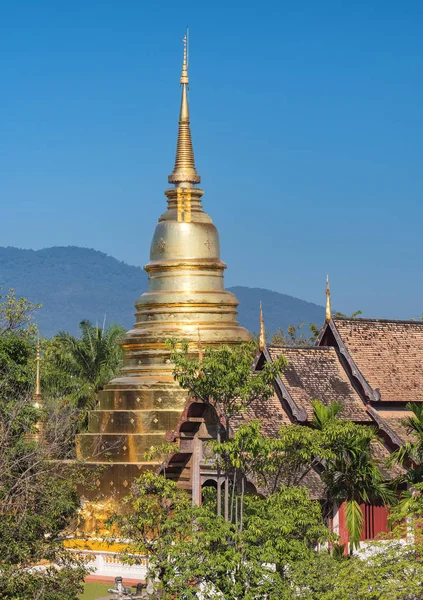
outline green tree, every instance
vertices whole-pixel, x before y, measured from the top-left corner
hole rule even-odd
[[[23,297],[17,298],[14,288],[9,288],[8,292],[2,296],[0,293],[0,337],[6,335],[12,334],[27,338],[33,338],[37,332],[37,328],[33,321],[33,317],[36,310],[40,308],[42,304],[35,304]]]
[[[259,399],[264,402],[274,394],[273,381],[287,364],[286,359],[282,356],[271,363],[266,363],[261,371],[253,373],[252,365],[256,352],[256,347],[254,343],[247,343],[234,346],[223,345],[217,348],[206,348],[202,357],[193,356],[187,342],[173,339],[168,341],[168,345],[171,349],[171,360],[174,366],[173,373],[175,378],[183,388],[189,390],[194,397],[214,406],[228,425],[233,417],[243,413],[250,404]]]
[[[256,347],[254,343],[249,343],[232,346],[223,345],[217,348],[206,348],[202,356],[193,356],[190,350],[188,342],[175,339],[169,339],[168,346],[171,350],[171,360],[174,366],[173,373],[175,378],[183,388],[189,390],[191,396],[215,407],[218,415],[224,421],[224,439],[229,439],[231,418],[243,413],[250,404],[258,400],[264,403],[274,394],[274,380],[287,363],[286,359],[282,356],[270,363],[266,362],[260,371],[253,373],[252,365],[256,352]],[[228,474],[225,472],[225,517],[229,519],[228,488]],[[218,485],[218,513],[221,509],[220,485]],[[222,441],[218,430],[218,442]],[[217,465],[220,472],[220,460]]]
[[[294,424],[281,427],[276,437],[270,437],[262,434],[260,430],[261,424],[259,420],[253,420],[241,426],[229,440],[222,442],[212,442],[212,448],[220,456],[226,471],[232,473],[232,490],[230,512],[231,521],[238,523],[241,530],[243,525],[243,512],[246,480],[252,480],[260,491],[268,496],[275,493],[283,486],[303,486],[308,473],[320,464],[322,459],[332,457],[332,453],[322,445],[322,437],[319,431]]]
[[[407,442],[396,451],[390,455],[389,462],[390,466],[396,463],[403,465],[406,464],[408,468],[405,477],[406,481],[411,484],[419,483],[423,481],[423,405],[412,403],[406,403],[406,409],[413,413],[400,421],[406,427],[408,435],[412,437],[412,440]]]
[[[414,508],[420,497],[423,486],[418,484],[423,484],[423,406],[415,403],[407,403],[406,408],[413,413],[400,421],[407,428],[407,434],[412,438],[389,456],[387,463],[389,468],[399,464],[406,467],[402,473],[397,476],[395,483],[399,486],[407,485],[407,489],[401,491],[399,502],[394,510],[392,519],[397,521],[402,519],[410,512],[415,516]]]
[[[292,325],[288,325],[286,332],[281,328],[278,328],[278,330],[270,336],[271,344],[274,345],[303,346],[309,346],[314,344],[319,334],[320,328],[315,324],[311,322],[308,326],[309,332],[305,334],[302,330],[306,323],[302,323],[296,326]]]
[[[85,423],[87,412],[95,407],[97,394],[103,387],[108,382],[119,373],[123,363],[123,353],[117,342],[124,332],[122,328],[116,325],[111,325],[107,330],[104,326],[100,328],[85,320],[80,323],[80,337],[76,337],[66,332],[59,332],[51,341],[46,343],[44,352],[43,391],[50,396],[66,397],[68,402],[81,411],[81,426]]]
[[[0,399],[9,397],[12,394],[23,394],[28,393],[32,390],[35,380],[35,361],[36,347],[35,342],[27,337],[15,332],[11,332],[6,335],[0,336],[0,375],[1,379],[0,392]]]
[[[320,401],[313,401],[314,413],[313,425],[322,433],[322,444],[331,451],[332,456],[322,461],[320,476],[326,486],[329,505],[345,503],[346,513],[346,522],[350,539],[350,552],[359,545],[363,521],[363,515],[360,504],[381,501],[385,504],[391,503],[395,497],[392,489],[386,480],[377,461],[373,457],[373,447],[380,442],[374,429],[368,426],[359,425],[347,420],[342,420],[337,417],[341,406],[334,404],[325,407]]]
[[[292,600],[299,598],[306,600],[412,600],[422,597],[423,564],[421,560],[421,544],[413,549],[405,545],[395,531],[395,536],[388,542],[373,542],[371,550],[366,556],[355,555],[346,557],[339,555],[335,557],[320,551],[310,560],[292,564],[290,574],[292,588],[296,590],[296,594],[291,596]]]
[[[43,600],[75,600],[82,587],[82,582],[86,571],[83,565],[64,549],[62,533],[75,517],[79,506],[77,484],[86,481],[84,471],[80,465],[61,464],[60,468],[51,458],[60,453],[60,447],[68,442],[58,429],[54,438],[38,437],[37,423],[40,419],[40,411],[34,408],[31,396],[23,394],[18,386],[13,393],[13,380],[8,385],[8,394],[3,397],[0,404],[0,597],[6,600],[30,599]]]
[[[35,336],[37,328],[33,321],[34,312],[42,305],[32,303],[24,298],[17,298],[14,289],[10,288],[7,294],[0,296],[0,377],[1,381],[0,390],[0,398],[6,397],[12,393],[26,394],[33,388],[35,376],[35,355],[36,351]]]
[[[292,597],[289,581],[286,576],[290,566],[298,561],[311,560],[314,553],[313,547],[318,541],[325,542],[332,538],[323,523],[319,502],[310,501],[306,489],[282,488],[275,494],[266,499],[251,496],[246,499],[245,525],[242,531],[216,514],[207,503],[202,506],[192,506],[188,496],[173,483],[151,473],[146,473],[137,480],[125,501],[125,513],[113,518],[123,535],[132,541],[126,552],[126,560],[136,561],[134,554],[148,553],[149,559],[148,577],[157,582],[165,600],[177,597],[195,598],[200,586],[205,598],[223,598],[231,600],[266,598],[273,600]]]
[[[358,310],[354,312],[349,316],[348,316],[341,312],[335,312],[333,316],[336,318],[337,317],[341,318],[354,319],[361,316],[362,315],[362,311],[360,310]]]

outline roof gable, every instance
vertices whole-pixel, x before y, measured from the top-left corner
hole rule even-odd
[[[297,406],[305,411],[307,415],[307,420],[311,420],[313,416],[312,400],[319,400],[327,405],[335,400],[344,406],[340,416],[358,422],[368,422],[372,421],[361,398],[352,385],[350,380],[339,360],[338,354],[334,348],[324,347],[269,347],[268,351],[272,359],[282,354],[288,359],[288,364],[279,377],[283,386],[282,395],[288,393]]]
[[[394,321],[370,319],[345,319],[335,318],[330,325],[335,328],[350,357],[371,389],[380,391],[380,401],[385,402],[418,402],[423,401],[423,323],[415,321]],[[371,395],[370,399],[375,400],[378,395]]]

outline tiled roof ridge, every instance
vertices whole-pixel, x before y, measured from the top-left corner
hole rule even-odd
[[[333,317],[333,321],[337,321],[360,322],[381,323],[402,324],[406,324],[423,326],[423,321],[415,320],[409,319],[411,320],[380,319],[382,318],[357,318],[341,317],[335,316],[337,317]]]
[[[268,344],[267,347],[269,350],[276,349],[300,350],[317,350],[319,351],[323,350],[325,351],[332,350],[336,347],[332,346],[319,346],[309,345],[305,346],[287,345]]]

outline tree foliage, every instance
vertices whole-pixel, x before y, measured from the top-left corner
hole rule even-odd
[[[206,348],[201,359],[191,354],[188,342],[171,339],[167,342],[171,350],[171,360],[174,366],[173,372],[175,378],[184,389],[188,389],[194,397],[214,405],[220,414],[229,422],[232,417],[241,413],[253,402],[259,399],[264,402],[270,398],[274,392],[273,382],[287,363],[285,358],[281,357],[271,363],[266,363],[261,371],[253,373],[252,365],[256,351],[255,343],[249,343],[232,346],[223,345],[217,348]]]
[[[292,325],[288,325],[286,331],[279,327],[275,332],[270,335],[270,343],[273,345],[302,346],[309,346],[314,344],[319,334],[320,329],[315,323],[308,323],[308,331],[304,332],[305,323],[301,323],[296,326]]]
[[[259,420],[252,420],[239,428],[230,439],[221,443],[213,442],[212,447],[222,458],[223,464],[226,469],[245,478],[251,478],[256,482],[257,486],[267,494],[275,493],[282,485],[291,486],[300,486],[308,472],[319,464],[322,459],[332,456],[329,449],[323,445],[321,433],[312,429],[297,425],[282,426],[275,437],[270,437],[261,433],[261,424]],[[234,476],[234,485],[236,480]]]
[[[305,479],[312,469],[318,471],[325,489],[327,513],[331,513],[335,502],[339,506],[345,502],[347,527],[350,535],[351,550],[359,545],[363,522],[363,514],[359,504],[369,502],[381,502],[388,504],[394,500],[393,489],[386,480],[379,464],[373,457],[375,446],[380,443],[373,428],[337,418],[342,406],[334,402],[326,406],[315,400],[314,405],[314,415],[311,428],[293,424],[282,426],[275,438],[261,434],[259,421],[252,421],[240,427],[231,438],[222,443],[214,442],[212,448],[222,459],[225,469],[231,473],[233,489],[245,478],[250,478],[267,494],[275,493],[282,485],[304,485]],[[237,514],[231,507],[231,515]],[[234,492],[231,499],[233,506]]]
[[[415,403],[407,403],[406,408],[412,413],[402,420],[402,424],[407,428],[407,434],[412,438],[391,454],[388,460],[388,466],[399,464],[407,468],[397,477],[396,484],[403,487],[407,484],[407,489],[401,491],[399,503],[394,508],[391,517],[394,522],[400,521],[408,515],[415,519],[418,515],[419,506],[423,515],[423,503],[421,499],[421,495],[423,490],[423,406]]]
[[[0,336],[0,399],[8,397],[12,394],[27,394],[33,387],[35,379],[35,364],[36,346],[35,341],[22,336],[15,332]]]
[[[377,461],[374,457],[374,449],[380,442],[374,428],[367,426],[359,425],[347,420],[342,420],[337,417],[341,407],[335,403],[325,407],[320,401],[315,401],[313,424],[322,433],[324,444],[332,451],[332,456],[327,457],[322,463],[320,476],[326,487],[328,503],[340,505],[345,502],[346,508],[346,521],[350,539],[350,549],[358,547],[363,523],[363,514],[359,503],[374,503],[380,501],[387,505],[394,500],[394,494]]]
[[[123,363],[123,353],[117,342],[125,331],[117,325],[112,325],[108,328],[95,326],[88,321],[81,321],[80,326],[80,336],[76,337],[66,332],[60,332],[52,340],[48,340],[43,343],[42,385],[43,394],[60,402],[66,407],[77,408],[80,412],[80,418],[79,429],[83,428],[86,423],[87,411],[95,408],[98,393],[103,387],[107,383],[118,374]]]
[[[151,473],[146,473],[135,482],[126,501],[126,514],[114,517],[124,535],[132,540],[126,554],[127,560],[137,560],[130,556],[136,553],[149,553],[149,579],[157,580],[165,599],[177,597],[195,598],[200,586],[206,598],[223,598],[230,600],[288,597],[283,595],[287,585],[285,575],[286,568],[291,562],[300,561],[309,556],[316,541],[330,539],[330,535],[323,522],[319,503],[310,501],[305,489],[285,488],[267,499],[251,496],[246,501],[246,513],[244,530],[240,531],[220,517],[206,504],[200,507],[192,505],[187,495],[176,487],[175,483],[163,479]]]
[[[77,485],[85,476],[80,466],[61,465],[51,460],[56,455],[60,454],[60,447],[67,442],[59,430],[56,437],[38,437],[37,423],[41,417],[40,411],[33,406],[31,396],[23,395],[18,389],[12,394],[12,384],[8,384],[8,392],[0,403],[0,597],[9,600],[28,598],[43,600],[76,600],[86,571],[82,564],[63,548],[62,532],[69,525],[76,514],[79,504]]]
[[[291,575],[292,583],[298,593],[289,597],[293,600],[299,597],[304,600],[416,600],[422,597],[423,564],[421,560],[421,554],[422,546],[412,548],[403,544],[401,540],[397,534],[389,543],[383,542],[373,542],[370,552],[366,555],[358,555],[346,557],[340,555],[336,557],[323,552],[317,552],[312,561],[297,562],[292,566]]]
[[[40,308],[42,304],[35,304],[23,297],[17,298],[14,288],[9,288],[7,293],[0,296],[0,337],[11,334],[17,335],[24,338],[33,338],[37,332],[37,327],[33,321],[33,317],[36,310]]]
[[[401,533],[393,535],[389,544],[376,542],[370,555],[362,558],[359,554],[351,556],[327,552],[336,537],[324,525],[320,503],[309,499],[307,489],[299,487],[282,485],[277,492],[265,498],[256,495],[245,497],[244,527],[240,529],[215,514],[213,504],[208,500],[201,506],[193,506],[185,492],[176,488],[176,484],[152,473],[146,473],[136,480],[126,501],[125,513],[112,517],[125,537],[132,540],[122,559],[133,563],[141,559],[136,556],[148,553],[148,577],[166,600],[177,598],[196,599],[200,589],[204,599],[246,600],[295,600],[299,598],[310,600],[408,600],[422,597],[423,564],[421,560],[422,545],[404,546],[400,539]]]

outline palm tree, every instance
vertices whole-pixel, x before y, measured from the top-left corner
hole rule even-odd
[[[400,421],[406,427],[408,435],[412,436],[412,441],[407,442],[397,450],[391,454],[387,462],[389,468],[397,464],[406,465],[407,469],[400,475],[396,479],[395,484],[400,485],[407,484],[407,489],[402,491],[399,502],[392,514],[392,520],[397,522],[402,520],[412,512],[411,509],[415,501],[414,495],[417,488],[421,488],[423,481],[423,405],[412,403],[407,403],[406,408],[413,413]]]
[[[407,482],[412,484],[423,482],[423,405],[412,403],[407,403],[406,408],[413,413],[400,421],[407,428],[407,434],[413,436],[413,441],[408,441],[395,452],[391,454],[389,461],[390,465],[397,463],[402,465],[408,463],[407,476]]]
[[[56,367],[75,381],[75,391],[71,394],[75,403],[82,412],[84,422],[88,410],[95,408],[97,393],[103,388],[105,384],[118,374],[121,368],[123,353],[116,341],[124,334],[124,329],[117,325],[112,325],[108,328],[95,326],[89,320],[80,321],[80,336],[76,337],[67,332],[59,332],[53,340],[55,347],[53,358]]]
[[[343,404],[339,402],[334,401],[327,405],[324,404],[320,401],[314,400],[316,401],[312,401],[313,411],[312,427],[315,429],[321,430],[331,421],[337,417],[340,412],[343,408]]]
[[[350,540],[350,552],[359,545],[364,518],[360,504],[381,501],[386,505],[394,499],[394,495],[377,462],[373,457],[373,448],[380,442],[374,429],[368,426],[358,425],[349,421],[339,419],[338,414],[342,406],[336,403],[325,406],[316,400],[313,404],[314,414],[312,426],[322,431],[323,443],[332,451],[332,457],[322,461],[322,468],[321,477],[327,488],[328,500],[331,506],[335,503],[339,505],[345,503],[346,515],[346,523]]]

